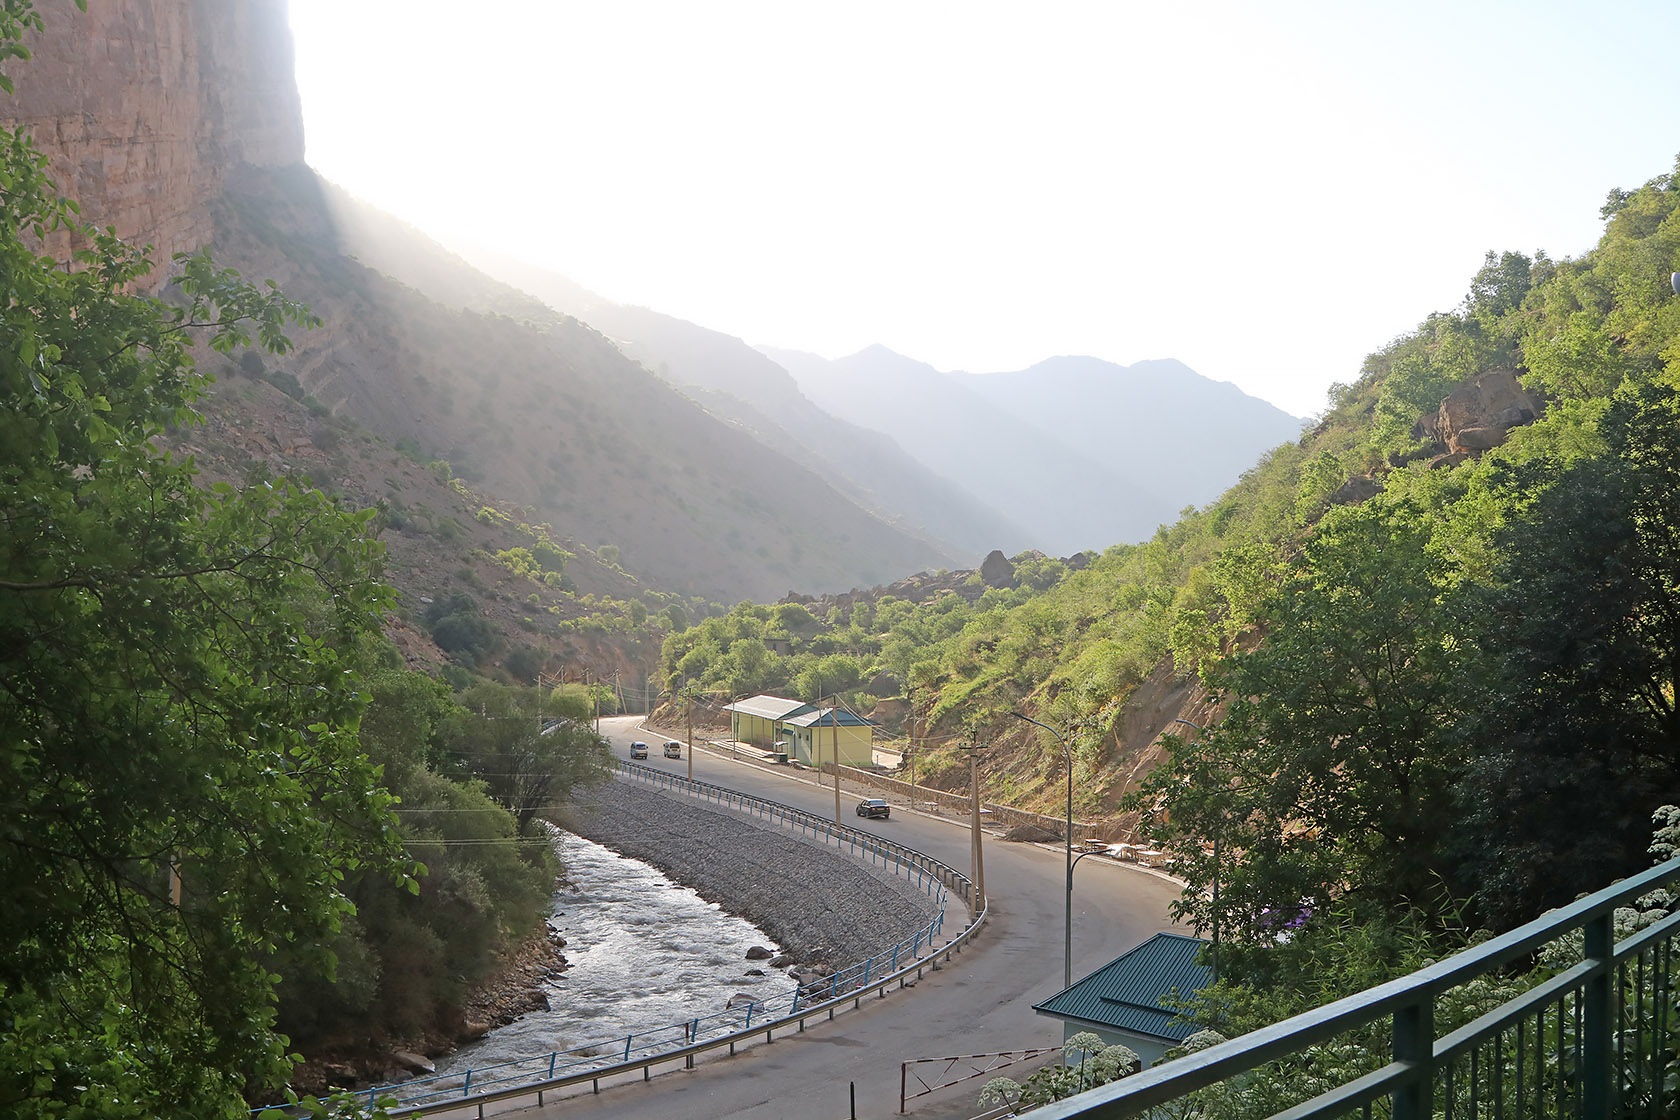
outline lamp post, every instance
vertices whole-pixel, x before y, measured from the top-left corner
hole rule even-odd
[[[1073,866],[1076,861],[1072,852],[1073,806],[1073,762],[1070,749],[1064,736],[1053,728],[1013,710],[1010,714],[1016,718],[1050,732],[1061,744],[1066,764],[1066,822],[1065,831],[1066,877],[1067,881],[1065,905],[1064,940],[1064,989],[1071,986],[1071,946]]]
[[[972,912],[977,915],[986,907],[984,882],[981,815],[977,765],[978,752],[986,746],[971,737],[970,744],[959,749],[967,751],[969,755],[971,786],[971,803],[972,821],[971,825],[972,891],[970,901]]]

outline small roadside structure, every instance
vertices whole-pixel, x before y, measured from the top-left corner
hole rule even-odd
[[[867,719],[844,709],[829,708],[813,709],[783,719],[780,724],[784,731],[790,756],[808,765],[832,764],[837,755],[842,766],[867,767],[873,764],[873,724]]]
[[[814,706],[802,701],[761,694],[730,704],[724,709],[731,715],[731,737],[733,741],[772,750],[772,744],[784,737],[780,728],[780,722],[797,713],[816,711]]]
[[[1065,1040],[1080,1032],[1094,1032],[1107,1044],[1122,1044],[1136,1051],[1147,1067],[1196,1030],[1192,1025],[1178,1021],[1176,1013],[1161,1006],[1163,1000],[1174,996],[1185,997],[1214,983],[1211,970],[1197,959],[1206,941],[1175,933],[1158,933],[1108,964],[1078,980],[1058,994],[1034,1006],[1036,1013],[1063,1020]]]

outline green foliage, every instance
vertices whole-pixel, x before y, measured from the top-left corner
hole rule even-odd
[[[1495,922],[1506,923],[1568,900],[1577,884],[1608,880],[1635,862],[1643,849],[1645,823],[1680,778],[1680,715],[1675,704],[1680,675],[1680,488],[1680,379],[1668,374],[1624,381],[1603,418],[1604,454],[1572,461],[1535,463],[1519,477],[1533,503],[1499,534],[1499,562],[1493,583],[1468,593],[1469,610],[1484,626],[1484,696],[1471,735],[1482,748],[1461,793],[1461,857],[1476,871],[1482,907]]]
[[[75,221],[25,137],[0,132],[0,318],[6,359],[0,371],[0,741],[0,877],[8,893],[0,914],[1,1109],[11,1116],[242,1115],[245,1086],[276,1086],[290,1067],[274,1018],[275,964],[301,947],[333,944],[351,910],[345,879],[358,874],[387,883],[407,871],[387,791],[357,742],[359,647],[377,629],[388,592],[374,581],[382,551],[368,534],[373,511],[352,514],[284,480],[198,490],[192,464],[156,450],[167,427],[197,422],[191,407],[205,384],[189,354],[198,339],[224,355],[254,339],[272,354],[286,350],[285,325],[312,320],[275,290],[250,287],[201,256],[177,258],[179,300],[170,304],[135,293],[151,263],[110,234],[83,228],[73,270],[34,255],[40,236]],[[8,0],[0,14],[0,56],[24,57],[15,34],[37,21],[28,4]],[[315,950],[301,963],[330,971],[331,957]]]
[[[979,1095],[978,1103],[981,1108],[1012,1107],[1034,1107],[1064,1099],[1091,1088],[1107,1084],[1140,1071],[1143,1065],[1134,1050],[1122,1045],[1107,1045],[1093,1032],[1079,1032],[1070,1037],[1064,1046],[1064,1061],[1036,1070],[1023,1085],[1009,1078],[996,1078],[988,1082]]]
[[[345,1035],[358,1040],[387,1033],[406,1036],[447,1029],[458,1017],[466,985],[485,976],[500,950],[528,935],[546,910],[555,867],[551,849],[541,835],[521,836],[519,822],[476,781],[446,778],[439,768],[455,769],[451,735],[460,722],[477,718],[458,705],[445,686],[418,673],[388,668],[368,680],[369,705],[362,721],[362,741],[400,799],[399,828],[406,848],[425,867],[414,893],[396,890],[385,880],[362,875],[347,881],[358,912],[328,946],[339,966],[330,980],[288,967],[280,1001],[281,1026],[300,1044],[331,1044]]]
[[[605,745],[588,725],[565,723],[542,730],[539,725],[538,698],[535,692],[485,683],[460,695],[461,708],[442,731],[453,770],[482,779],[489,794],[516,818],[521,834],[526,834],[539,812],[566,799],[573,787],[604,777]]]
[[[502,646],[503,640],[494,625],[480,614],[475,599],[463,593],[456,593],[435,600],[428,608],[424,617],[433,639],[441,649],[470,666],[481,665]]]
[[[1299,565],[1269,608],[1273,626],[1265,645],[1227,661],[1213,677],[1231,701],[1225,720],[1203,740],[1173,746],[1171,764],[1156,771],[1140,795],[1155,839],[1178,852],[1178,871],[1197,887],[1179,905],[1201,928],[1216,924],[1228,940],[1264,940],[1276,933],[1276,923],[1306,907],[1322,910],[1332,899],[1347,898],[1385,914],[1398,907],[1440,908],[1445,856],[1437,844],[1450,819],[1457,750],[1451,731],[1464,709],[1460,684],[1464,659],[1440,597],[1448,575],[1414,509],[1375,503],[1333,511],[1305,545]],[[1220,889],[1217,912],[1208,889],[1217,877]]]
[[[505,660],[504,667],[513,678],[520,681],[534,681],[543,668],[546,658],[542,650],[534,646],[522,645],[511,652]]]
[[[581,684],[562,684],[553,689],[543,703],[543,716],[570,720],[581,723],[591,721],[593,714],[588,688]]]

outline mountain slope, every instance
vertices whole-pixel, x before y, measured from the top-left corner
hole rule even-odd
[[[961,549],[968,564],[994,547],[1012,551],[1028,544],[1030,533],[967,488],[938,474],[872,425],[845,422],[812,403],[785,369],[738,338],[645,308],[613,303],[552,272],[481,250],[461,249],[473,265],[604,332],[627,354],[704,402],[710,410],[740,422],[802,464],[833,480],[837,487],[892,519],[900,518]]]
[[[1032,535],[1029,545],[1049,553],[1063,555],[1147,538],[1163,523],[1172,520],[1175,507],[1150,486],[1109,465],[1111,450],[1106,439],[1082,447],[1029,417],[1018,416],[977,391],[970,376],[945,373],[877,346],[835,361],[793,351],[765,351],[793,375],[803,391],[819,405],[852,422],[876,428],[898,441],[934,470],[984,494],[1008,515],[1023,523]]]
[[[428,459],[446,459],[460,476],[535,513],[590,546],[616,545],[625,567],[664,588],[728,599],[776,597],[791,587],[842,589],[949,562],[945,552],[870,515],[815,475],[709,414],[624,355],[597,331],[552,312],[540,327],[502,315],[450,309],[346,256],[314,173],[300,167],[279,171],[246,169],[233,176],[217,211],[216,258],[256,279],[272,278],[324,318],[324,327],[301,335],[285,367],[316,400],[393,441],[413,441]]]
[[[1162,497],[1178,508],[1203,505],[1221,494],[1266,451],[1300,435],[1302,421],[1226,382],[1214,382],[1173,359],[1146,361],[1125,367],[1091,357],[1069,356],[1050,358],[1023,371],[964,376],[963,383],[1004,410],[1056,433],[1069,447],[1105,447],[1106,456],[1121,474],[1149,478]]]

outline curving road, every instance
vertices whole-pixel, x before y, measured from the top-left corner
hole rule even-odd
[[[695,1070],[658,1071],[649,1083],[639,1081],[521,1111],[520,1116],[614,1120],[837,1120],[850,1116],[849,1086],[855,1084],[857,1117],[885,1118],[897,1114],[902,1060],[1059,1045],[1062,1025],[1030,1008],[1061,989],[1065,873],[1062,851],[987,839],[984,870],[993,914],[970,948],[913,987],[823,1021],[813,1020],[806,1031],[745,1049],[736,1056],[701,1058]],[[1074,900],[1074,977],[1085,975],[1154,933],[1173,928],[1166,910],[1178,887],[1160,876],[1107,861],[1089,858],[1079,865]],[[832,786],[816,787],[811,773],[759,766],[698,750],[693,777],[830,816],[834,807]],[[967,822],[907,813],[898,805],[889,821],[860,821],[853,813],[859,793],[842,796],[842,820],[915,847],[967,872],[970,860]],[[638,716],[601,721],[615,754],[626,759],[632,738],[650,742],[649,765],[687,776],[689,763],[660,757],[661,734],[638,729]],[[982,1078],[910,1102],[909,1113],[927,1120],[972,1117]]]

